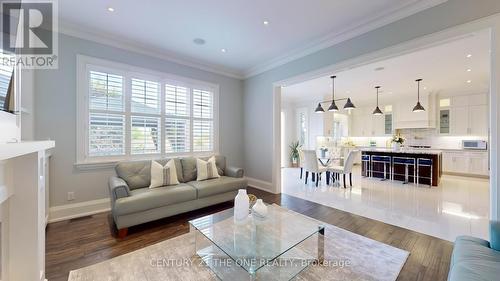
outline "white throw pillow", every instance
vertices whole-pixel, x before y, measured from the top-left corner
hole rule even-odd
[[[213,178],[219,178],[220,176],[217,169],[215,157],[213,156],[207,161],[202,160],[198,158],[197,161],[196,165],[197,169],[197,181],[200,181]]]
[[[158,162],[153,160],[151,163],[151,183],[149,188],[154,188],[164,186],[175,185],[179,184],[175,162],[174,159],[170,160],[163,166]]]

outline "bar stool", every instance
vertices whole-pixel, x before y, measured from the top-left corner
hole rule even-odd
[[[430,169],[430,177],[422,177],[430,180],[429,186],[432,186],[433,178],[433,159],[419,158],[417,160],[417,176],[418,174],[417,181],[417,185],[419,184],[420,172],[419,173],[420,167],[429,167]]]
[[[404,184],[410,183],[409,182],[409,166],[413,166],[413,174],[414,184],[416,180],[416,160],[415,158],[403,157],[393,157],[392,170],[395,171],[394,168],[395,165],[404,165],[405,167],[405,175],[404,173],[405,179],[403,183]],[[394,180],[394,173],[395,175],[394,171],[392,174],[392,180]]]
[[[365,173],[363,176],[364,177],[371,177],[370,171],[371,173],[370,160],[370,155],[363,154],[361,158],[362,164],[362,170],[364,167]]]
[[[391,169],[391,158],[390,156],[376,155],[372,155],[371,160],[371,168],[372,178],[373,176],[373,164],[376,163],[383,163],[384,165],[384,176],[382,180],[383,181],[387,180],[387,165],[389,165],[389,176],[392,174]]]

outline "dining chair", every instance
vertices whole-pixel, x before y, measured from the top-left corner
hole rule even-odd
[[[312,177],[316,182],[316,186],[318,186],[321,176],[322,173],[328,171],[328,168],[323,166],[319,164],[319,161],[315,150],[303,150],[304,159],[304,163],[303,167],[305,171],[305,184],[307,184],[308,177],[310,172],[312,173]]]
[[[304,159],[304,154],[302,149],[300,149],[298,150],[299,154],[299,159],[300,175],[300,179],[302,179],[303,175],[304,164],[303,164],[305,160]]]
[[[335,177],[336,174],[341,175],[343,175],[343,184],[345,189],[346,187],[346,175],[349,174],[350,187],[351,186],[352,188],[352,170],[354,163],[355,157],[361,152],[358,150],[354,150],[350,151],[345,162],[343,166],[339,166],[333,165],[328,167],[328,169],[332,172]]]

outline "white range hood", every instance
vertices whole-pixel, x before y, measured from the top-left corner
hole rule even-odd
[[[415,105],[417,101],[412,99],[406,99],[397,101],[394,106],[394,129],[404,129],[427,128],[436,128],[436,116],[435,105],[436,103],[434,95],[423,95],[420,99],[421,104],[423,105],[426,110],[423,112],[413,112],[412,110]]]

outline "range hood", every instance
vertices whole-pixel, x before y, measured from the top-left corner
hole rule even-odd
[[[412,109],[414,106],[415,101],[409,99],[397,101],[395,104],[394,127],[394,129],[419,129],[436,128],[435,97],[434,95],[425,95],[421,97],[420,101],[426,110],[422,112],[413,112]]]

